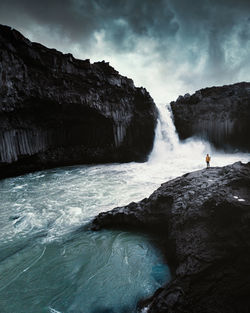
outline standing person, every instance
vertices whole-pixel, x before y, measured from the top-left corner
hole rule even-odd
[[[208,168],[210,167],[210,162],[211,158],[208,153],[206,156],[207,169]]]

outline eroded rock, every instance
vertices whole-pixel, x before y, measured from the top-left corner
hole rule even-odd
[[[0,25],[0,173],[0,177],[19,174],[27,171],[68,164],[87,163],[141,161],[145,160],[152,148],[157,117],[157,109],[148,92],[143,88],[136,88],[132,80],[122,76],[107,63],[103,61],[92,64],[87,60],[77,60],[70,54],[63,54],[53,49],[49,49],[40,44],[31,42],[16,31],[9,27]]]
[[[165,241],[163,249],[167,256],[169,264],[172,270],[172,281],[162,288],[156,291],[152,298],[142,301],[141,306],[148,306],[148,313],[179,313],[183,312],[192,313],[242,313],[250,311],[250,300],[249,295],[250,287],[250,163],[243,164],[238,162],[228,166],[206,169],[186,174],[163,184],[149,197],[137,203],[132,203],[124,207],[116,208],[111,211],[99,214],[93,221],[93,228],[98,229],[104,227],[127,227],[157,232]]]
[[[215,147],[231,151],[235,150],[250,151],[250,143],[249,139],[250,133],[250,83],[244,82],[236,84],[219,87],[206,88],[200,90],[191,95],[180,96],[175,102],[171,102],[171,106],[173,113],[175,126],[181,140],[194,136],[205,139],[212,143]]]

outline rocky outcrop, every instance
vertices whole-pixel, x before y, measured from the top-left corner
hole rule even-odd
[[[250,163],[244,164],[238,162],[232,165],[201,170],[187,174],[163,184],[149,197],[138,203],[132,203],[125,207],[117,208],[108,212],[99,214],[92,223],[94,229],[105,227],[133,227],[150,231],[156,231],[164,239],[165,243],[163,248],[168,258],[168,262],[172,270],[172,281],[158,290],[151,298],[142,302],[141,306],[148,307],[147,313],[245,313],[250,311],[250,266],[249,262],[250,256]]]
[[[87,60],[77,60],[70,54],[63,54],[53,49],[49,49],[37,43],[32,43],[18,32],[9,27],[0,25],[0,173],[0,177],[19,174],[27,171],[67,164],[86,163],[144,161],[152,148],[154,137],[154,130],[157,118],[157,109],[148,92],[143,88],[136,88],[132,80],[122,76],[107,63],[99,62],[92,64]]]
[[[187,94],[178,98],[176,102],[171,102],[171,106],[173,113],[175,126],[180,138],[185,139],[192,136],[196,136],[207,140],[212,143],[215,147],[231,151],[235,150],[250,151],[250,143],[249,139],[250,131],[250,83],[243,82],[237,84],[218,87],[207,88],[199,90],[192,95]]]

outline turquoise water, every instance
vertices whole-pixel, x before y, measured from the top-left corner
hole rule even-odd
[[[128,171],[129,165],[122,166],[118,165],[89,166],[62,168],[39,172],[0,181],[0,193],[1,197],[0,210],[0,313],[9,313],[73,312],[77,313],[128,312],[135,312],[138,300],[151,295],[157,288],[170,279],[169,270],[164,261],[153,240],[144,234],[121,231],[113,231],[103,230],[99,232],[90,231],[86,226],[93,216],[99,212],[113,207],[136,197],[140,197],[140,188],[136,189],[133,175],[133,171]],[[130,164],[130,168],[136,169],[138,164]]]
[[[214,151],[207,143],[191,140],[184,143],[179,142],[170,118],[165,109],[162,113],[162,121],[158,124],[154,149],[147,163],[112,164],[58,168],[29,174],[0,181],[0,313],[136,313],[136,303],[141,299],[149,296],[164,283],[170,280],[170,272],[154,240],[145,234],[120,231],[103,230],[99,232],[89,231],[87,226],[94,216],[101,212],[139,200],[148,196],[165,181],[191,171],[205,168],[205,156],[208,152],[212,157],[210,166],[221,166],[238,161],[250,162],[250,154],[235,153],[229,154]]]

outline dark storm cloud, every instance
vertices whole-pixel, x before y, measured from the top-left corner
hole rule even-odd
[[[27,0],[1,0],[0,5],[0,18],[11,22],[17,20],[21,23],[37,23],[58,31],[74,40],[84,41],[89,40],[94,32],[104,30],[107,39],[119,47],[124,45],[129,47],[128,43],[131,41],[131,46],[136,38],[141,36],[153,38],[162,45],[172,37],[176,36],[181,27],[181,32],[184,41],[188,40],[192,41],[197,36],[205,36],[200,40],[209,39],[207,40],[223,41],[225,35],[229,35],[234,25],[242,23],[242,20],[249,18],[250,1],[238,0],[195,0],[191,1],[185,0],[86,0],[45,0],[41,1]],[[242,39],[246,33],[242,32]]]
[[[0,5],[0,16],[1,20],[5,20],[22,25],[26,25],[26,27],[31,27],[35,24],[48,27],[53,31],[59,31],[66,36],[70,36],[71,40],[79,40],[79,38],[87,38],[91,35],[97,24],[93,15],[93,10],[92,6],[88,4],[88,1],[81,7],[82,11],[79,11],[75,2],[71,0],[54,1],[46,0],[41,1],[23,0],[1,0]]]
[[[171,1],[172,6],[171,6],[181,26],[182,32],[181,36],[187,45],[198,44],[201,48],[202,53],[206,51],[208,70],[221,68],[226,65],[227,60],[226,58],[228,50],[240,49],[249,42],[250,38],[250,1],[240,0],[241,1],[229,0],[222,0],[210,1],[206,0],[202,1],[196,0],[191,2],[178,0]],[[233,40],[234,45],[228,45],[226,44]],[[202,45],[207,45],[203,52]],[[234,64],[229,64],[226,66],[234,67]]]
[[[178,29],[178,23],[174,20],[174,14],[169,8],[166,0],[146,0],[148,1],[138,0],[129,1],[121,0],[45,0],[41,1],[27,0],[1,0],[0,5],[0,17],[1,19],[15,22],[16,18],[20,23],[37,23],[58,31],[67,36],[72,40],[86,41],[90,39],[94,32],[104,30],[106,35],[106,39],[113,43],[116,46],[122,48],[126,47],[131,49],[137,36],[154,37],[156,40],[163,39],[176,33]]]
[[[137,51],[140,40],[145,44],[153,42],[152,58],[159,59],[161,71],[170,59],[175,64],[177,75],[185,84],[189,84],[191,75],[188,71],[181,71],[181,65],[188,63],[191,69],[202,65],[200,74],[191,81],[195,84],[195,78],[198,86],[201,78],[208,83],[215,81],[216,83],[233,74],[236,80],[249,67],[250,31],[250,0],[244,0],[108,0],[45,0],[41,1],[29,0],[0,0],[0,22],[31,32],[34,25],[49,30],[47,36],[56,34],[61,38],[65,38],[72,43],[76,43],[85,47],[95,45],[96,35],[102,33],[102,39],[117,53],[124,53]]]

